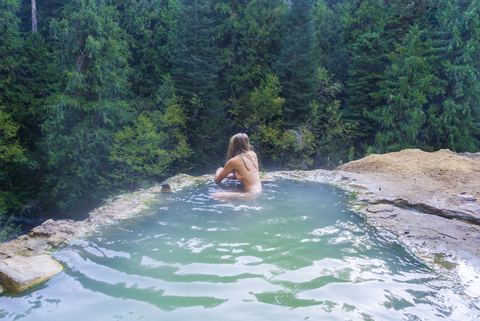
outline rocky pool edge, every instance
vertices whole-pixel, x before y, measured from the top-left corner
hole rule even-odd
[[[462,286],[461,293],[479,307],[480,287],[480,220],[479,201],[464,197],[460,194],[451,196],[462,199],[458,206],[452,206],[452,202],[431,202],[440,199],[428,191],[424,198],[420,195],[413,199],[399,193],[389,193],[389,180],[367,173],[339,170],[313,170],[309,171],[281,171],[261,173],[262,181],[271,181],[282,179],[329,184],[351,193],[355,196],[348,205],[369,223],[387,233],[418,259],[431,268],[458,280]],[[54,249],[65,245],[74,239],[93,231],[96,227],[113,223],[117,221],[134,217],[156,199],[163,186],[159,184],[151,188],[117,196],[106,201],[104,205],[90,212],[88,218],[82,221],[64,220],[48,220],[33,229],[27,234],[9,242],[0,244],[0,294],[5,289],[12,291],[20,291],[42,282],[61,271],[59,263],[49,256]],[[167,180],[174,192],[194,185],[203,184],[213,179],[213,174],[194,177],[184,174],[180,174]]]

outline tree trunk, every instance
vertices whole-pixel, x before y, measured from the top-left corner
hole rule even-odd
[[[36,0],[31,0],[31,6],[32,24],[32,30],[33,32],[37,32],[37,13],[36,4]]]

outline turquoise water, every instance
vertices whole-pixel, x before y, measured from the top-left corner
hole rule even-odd
[[[135,218],[102,228],[56,252],[52,255],[65,266],[65,270],[48,281],[20,294],[0,296],[0,318],[11,320],[459,320],[469,320],[479,313],[448,288],[453,285],[414,259],[397,244],[347,209],[345,197],[342,192],[320,184],[279,181],[264,184],[264,194],[253,200],[220,201],[211,198],[210,194],[219,188],[210,184],[175,193],[160,195],[157,202]]]

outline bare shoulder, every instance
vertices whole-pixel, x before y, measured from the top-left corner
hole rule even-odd
[[[251,149],[248,153],[252,158],[253,156],[253,158],[258,164],[258,161],[256,153],[253,151]]]
[[[229,172],[234,169],[237,169],[241,163],[241,160],[237,155],[226,162],[225,167]]]

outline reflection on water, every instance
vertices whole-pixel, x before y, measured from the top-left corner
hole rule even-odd
[[[65,271],[45,283],[26,292],[0,297],[0,318],[28,320],[207,320],[469,320],[479,315],[475,307],[471,307],[450,289],[452,284],[411,258],[402,248],[367,225],[356,215],[346,209],[343,196],[337,191],[322,185],[281,181],[264,185],[264,194],[253,200],[218,201],[209,197],[216,187],[210,184],[182,192],[159,196],[159,202],[134,219],[100,229],[88,237],[74,242],[53,255],[65,266]]]

